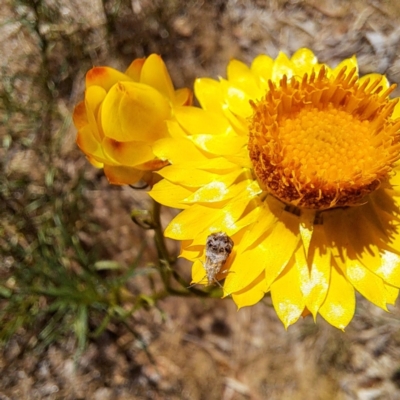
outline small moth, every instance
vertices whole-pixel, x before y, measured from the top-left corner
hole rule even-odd
[[[233,248],[234,244],[232,240],[226,233],[222,232],[218,232],[212,234],[207,237],[206,244],[206,255],[205,262],[203,265],[206,272],[207,279],[208,281],[208,285],[212,285],[215,281],[218,285],[219,283],[215,277],[220,272],[221,268],[225,263]]]

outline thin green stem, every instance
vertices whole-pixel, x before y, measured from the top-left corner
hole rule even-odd
[[[165,289],[165,290],[169,292],[170,286],[169,282],[171,274],[171,262],[169,254],[165,243],[163,234],[162,229],[160,216],[161,206],[157,201],[153,201],[152,216],[152,223],[155,235],[155,244],[157,249],[158,257],[158,267]]]
[[[152,218],[153,226],[155,234],[155,241],[158,253],[159,259],[163,261],[167,267],[169,267],[176,262],[174,258],[173,260],[170,256],[166,246],[164,236],[162,230],[161,221],[160,217],[161,205],[157,202],[153,200]]]
[[[153,203],[152,216],[153,228],[155,232],[155,243],[157,248],[159,259],[159,267],[165,289],[169,294],[177,296],[190,296],[194,295],[202,297],[207,297],[211,294],[208,293],[190,286],[189,283],[180,276],[177,271],[172,268],[175,263],[176,259],[170,256],[165,243],[165,239],[162,230],[160,217],[161,205],[155,201]],[[171,271],[174,278],[185,290],[178,290],[171,287],[170,283]]]

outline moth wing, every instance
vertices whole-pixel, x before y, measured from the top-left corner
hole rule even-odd
[[[213,263],[211,258],[210,257],[206,255],[205,260],[205,262],[203,264],[203,268],[207,271],[209,268]]]

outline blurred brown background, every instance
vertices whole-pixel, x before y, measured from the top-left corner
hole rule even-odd
[[[346,1],[342,0],[226,0],[207,1],[143,0],[3,0],[0,10],[0,117],[1,215],[3,248],[13,241],[30,251],[29,228],[21,235],[18,220],[29,213],[37,227],[51,215],[37,212],[53,201],[67,220],[73,221],[73,229],[87,251],[96,246],[99,259],[115,260],[124,266],[134,262],[142,242],[147,243],[139,265],[144,266],[155,258],[151,232],[146,234],[131,222],[129,213],[132,208],[147,206],[144,193],[108,185],[101,171],[93,169],[76,147],[71,113],[75,104],[83,98],[85,72],[94,65],[107,65],[124,70],[134,58],[160,53],[168,67],[176,87],[192,86],[195,78],[225,76],[226,63],[233,57],[249,63],[260,52],[276,57],[280,49],[289,54],[301,47],[311,48],[321,61],[334,65],[344,58],[357,54],[361,74],[376,72],[386,75],[391,82],[400,82],[400,2],[393,0]],[[400,399],[400,311],[398,305],[388,314],[360,298],[355,317],[344,333],[328,325],[319,317],[316,324],[309,318],[300,321],[286,331],[275,315],[268,299],[253,307],[237,311],[231,300],[169,297],[150,309],[137,312],[130,319],[132,330],[111,323],[100,337],[89,339],[83,353],[76,357],[76,339],[67,333],[61,339],[35,346],[42,332],[21,326],[3,348],[0,357],[0,399],[86,399],[95,400],[156,399],[221,400],[300,399],[359,399],[363,400]],[[3,251],[0,276],[9,281],[14,258]],[[189,279],[191,266],[181,262],[181,273]],[[170,243],[172,251],[177,251],[176,245]],[[164,215],[164,225],[171,216]]]

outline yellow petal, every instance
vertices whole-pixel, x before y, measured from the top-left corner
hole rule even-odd
[[[165,138],[157,141],[153,144],[153,151],[155,155],[159,158],[163,160],[168,160],[172,164],[184,164],[186,168],[197,164],[200,162],[205,162],[209,160],[190,140],[183,138],[181,139]]]
[[[265,90],[269,88],[267,83],[269,79],[270,80],[272,76],[272,72],[274,61],[272,58],[266,55],[258,55],[253,61],[251,65],[251,70],[258,79],[258,83],[260,87]]]
[[[345,259],[346,267],[346,274],[347,278],[357,291],[374,304],[387,311],[386,302],[386,290],[384,285],[382,279],[371,272],[356,259],[354,253],[353,255],[350,248]]]
[[[164,236],[177,240],[184,240],[191,239],[197,236],[198,233],[208,228],[219,215],[218,211],[211,210],[207,207],[199,205],[192,205],[188,210],[184,210],[173,219],[167,227],[164,233]],[[154,199],[154,189],[160,184],[157,184],[150,194]],[[165,204],[164,198],[161,204]]]
[[[201,240],[205,244],[207,236],[212,233],[221,231],[225,232],[229,231],[229,227],[234,225],[241,215],[248,204],[246,200],[247,193],[243,193],[224,205],[224,209],[205,207],[198,204],[194,204],[188,209],[183,211],[173,219],[166,229],[164,235],[176,240],[183,240],[192,239],[201,236]]]
[[[197,188],[207,184],[220,176],[217,174],[194,168],[183,168],[178,165],[171,165],[164,168],[157,173],[162,176],[162,177],[183,186]]]
[[[81,101],[82,102],[78,103],[74,109],[73,116],[73,121],[75,126],[78,130],[82,128],[89,123],[88,120],[86,112],[85,102]]]
[[[221,112],[224,101],[221,90],[220,82],[209,78],[200,78],[195,80],[194,87],[195,93],[198,100],[202,108],[207,111],[216,112]]]
[[[152,189],[149,194],[154,200],[161,204],[174,208],[187,208],[187,206],[181,201],[192,193],[189,189],[188,189],[170,182],[167,180],[162,180],[154,185]]]
[[[399,212],[399,205],[397,197],[395,192],[391,189],[383,189],[375,191],[375,196],[371,196],[371,201],[373,202],[373,206],[379,216],[379,219],[390,226],[392,220],[398,220]],[[400,174],[396,173],[390,181],[390,184],[397,187],[400,182],[399,178]]]
[[[326,321],[337,328],[343,330],[353,318],[355,310],[355,294],[353,286],[347,281],[342,272],[338,271],[337,267],[333,266],[331,270],[331,275],[330,284],[326,299],[319,310],[319,312]]]
[[[185,130],[192,135],[200,134],[207,133],[205,134],[217,135],[224,134],[230,131],[231,129],[227,120],[221,115],[216,113],[208,112],[199,108],[185,106],[187,107],[176,107],[174,111],[176,119]]]
[[[177,106],[188,106],[192,105],[193,101],[193,93],[190,89],[186,88],[182,88],[182,89],[175,90],[173,104]]]
[[[91,157],[91,159],[96,161],[100,163],[117,164],[109,159],[104,153],[102,147],[95,137],[89,125],[86,125],[85,127],[79,130],[77,135],[76,142],[79,147],[86,155]]]
[[[287,212],[282,212],[280,221],[278,220],[271,233],[259,246],[263,248],[267,262],[265,268],[265,278],[268,288],[286,266],[293,254],[299,242],[300,237],[298,229],[298,218],[292,214]]]
[[[245,90],[235,83],[229,82],[225,80],[221,80],[221,88],[223,92],[223,95],[228,106],[230,111],[235,115],[245,119],[249,118],[252,114],[252,109],[250,105],[250,100],[254,100]]]
[[[379,213],[379,209],[366,205],[344,210],[335,210],[330,211],[324,215],[324,226],[328,236],[332,243],[331,250],[336,253],[336,258],[340,258],[344,260],[346,255],[342,249],[347,249],[359,262],[373,273],[392,285],[400,287],[400,256],[391,250],[390,245],[397,249],[400,248],[400,235],[395,242],[390,241],[397,236],[392,234],[391,239],[387,238],[387,244],[381,241],[377,233],[378,228],[371,223],[373,217],[374,211],[378,211],[378,215],[381,219],[383,215]]]
[[[271,208],[264,204],[258,220],[250,226],[240,243],[236,243],[237,255],[231,269],[232,273],[228,275],[225,282],[225,286],[228,292],[235,292],[249,284],[264,270],[267,286],[276,278],[286,265],[291,256],[291,239],[282,225],[279,220],[282,210],[276,214],[271,212]],[[270,234],[271,231],[276,233],[274,235]],[[284,231],[284,235],[280,234]],[[275,250],[274,246],[278,246]]]
[[[300,232],[305,252],[306,257],[308,256],[308,252],[312,237],[314,228],[314,222],[316,214],[315,210],[309,210],[305,209],[301,211],[299,224]]]
[[[202,149],[208,152],[219,156],[230,155],[234,155],[240,152],[244,148],[246,148],[246,155],[248,151],[247,146],[248,139],[232,133],[230,134],[218,135],[218,136],[207,134],[197,135],[193,135],[191,139],[195,143]]]
[[[301,283],[299,271],[295,268],[293,260],[292,260],[278,278],[271,284],[271,296],[274,308],[278,316],[283,323],[286,329],[298,320],[302,314],[305,306],[305,302],[304,297],[300,289],[300,283]]]
[[[291,58],[291,62],[292,62],[296,70],[296,75],[302,75],[307,72],[309,73],[313,66],[317,64],[318,61],[317,58],[311,50],[306,48],[301,48],[296,51]]]
[[[365,226],[370,232],[370,240],[373,245],[369,245],[379,262],[374,264],[370,263],[365,265],[373,272],[380,276],[389,283],[400,288],[400,235],[397,231],[398,222],[395,216],[396,212],[394,211],[390,214],[392,206],[388,205],[385,211],[377,209],[380,220],[385,227],[384,236],[380,236],[380,232],[367,221]]]
[[[313,315],[315,320],[318,310],[326,298],[328,292],[329,286],[331,267],[331,253],[327,247],[327,243],[323,228],[322,226],[316,224],[314,231],[313,239],[311,247],[309,264],[311,268],[310,272],[309,289],[306,295],[306,305],[308,309]]]
[[[193,263],[192,268],[192,279],[191,284],[200,284],[207,285],[208,282],[206,272],[204,268],[203,263],[199,260],[197,260]]]
[[[346,75],[354,68],[356,68],[356,77],[358,74],[358,67],[357,60],[355,56],[352,56],[351,58],[341,61],[332,71],[333,76],[337,76],[341,70],[345,67],[346,67]]]
[[[206,161],[197,163],[197,168],[206,171],[210,171],[219,174],[224,174],[228,172],[230,172],[238,168],[236,164],[229,161],[224,157],[219,157],[215,158],[209,159]]]
[[[238,60],[234,59],[233,59],[229,61],[227,68],[227,78],[229,81],[238,82],[243,82],[241,81],[247,82],[254,79],[254,75],[251,72],[250,68],[244,63]]]
[[[92,86],[86,89],[85,96],[85,101],[86,113],[87,119],[89,123],[94,136],[99,141],[103,140],[102,139],[101,129],[99,128],[97,120],[97,116],[99,112],[100,106],[104,99],[106,95],[106,91],[102,88],[98,86]]]
[[[229,232],[230,235],[239,231],[244,228],[251,229],[251,225],[255,223],[261,217],[263,209],[261,201],[257,198],[250,203],[253,208],[249,207],[248,208],[238,221],[237,221],[231,226],[231,230]],[[241,238],[242,241],[243,234]]]
[[[227,69],[227,77],[230,82],[235,84],[247,93],[250,97],[255,98],[259,98],[264,94],[261,90],[257,83],[255,76],[247,65],[237,60],[234,59],[229,62]]]
[[[395,304],[399,294],[399,288],[389,285],[385,284],[387,303],[388,304],[393,305]]]
[[[168,136],[165,120],[170,117],[171,109],[167,100],[158,92],[149,86],[133,82],[126,82],[124,83],[119,83],[112,87],[105,98],[102,106],[101,121],[105,136],[120,142],[141,141],[152,142],[163,137]]]
[[[379,246],[379,237],[376,231],[377,228],[372,225],[370,219],[366,218],[365,211],[369,210],[371,214],[373,210],[366,207],[363,211],[360,206],[347,215],[347,236],[355,252],[355,254],[358,259],[363,265],[376,274],[381,271],[383,266],[387,268],[394,267],[398,273],[400,265],[395,263],[385,263],[381,257],[381,250]]]
[[[248,137],[248,118],[249,116],[246,110],[246,116],[244,117],[239,116],[239,115],[234,113],[233,111],[228,108],[228,105],[225,105],[222,110],[223,114],[225,117],[229,122],[231,126],[234,130],[237,135],[241,136]],[[245,107],[247,107],[246,102],[244,106]]]
[[[373,271],[375,273],[383,279],[388,283],[396,287],[400,287],[400,259],[399,254],[387,250],[383,250],[381,254],[381,264],[378,268]]]
[[[179,140],[183,139],[187,139],[189,136],[188,134],[179,123],[175,120],[167,120],[166,123],[168,128],[169,136],[173,138]]]
[[[130,77],[133,81],[138,82],[140,81],[140,77],[142,68],[144,63],[145,63],[146,58],[138,58],[133,61],[129,66],[125,72],[126,75]]]
[[[251,306],[259,302],[263,298],[267,291],[267,288],[264,279],[264,275],[262,272],[257,279],[253,281],[251,285],[244,289],[239,292],[232,294],[232,298],[239,309],[246,306]],[[224,288],[227,293],[231,293],[225,289],[225,284]]]
[[[346,233],[347,231],[347,225],[346,221],[347,213],[348,209],[344,210],[340,208],[336,208],[338,209],[333,209],[328,212],[323,213],[323,225],[327,239],[331,249],[335,256],[344,256],[342,250],[349,244]]]
[[[272,73],[272,78],[271,78],[274,83],[279,83],[280,81],[283,77],[283,75],[286,75],[288,79],[292,77],[293,76],[295,72],[294,73],[293,65],[287,56],[287,55],[280,51],[277,57],[274,62]]]
[[[294,254],[295,258],[295,266],[298,270],[299,277],[300,281],[300,289],[304,296],[307,302],[307,297],[311,291],[312,288],[310,275],[310,271],[307,260],[304,250],[303,246],[299,245]],[[310,314],[310,312],[307,308],[307,313]]]
[[[121,72],[109,67],[95,67],[87,72],[86,77],[86,88],[93,86],[100,86],[106,91],[110,90],[110,88],[118,82],[133,81],[130,77]]]
[[[391,176],[389,180],[391,185],[395,186],[396,187],[400,185],[400,170],[399,165],[395,165],[394,171],[397,172],[392,176]]]
[[[210,203],[214,203],[228,200],[241,194],[245,193],[248,199],[254,196],[248,194],[245,190],[249,188],[249,181],[242,181],[235,185],[231,185],[242,171],[238,169],[235,171],[218,177],[209,183],[204,185],[185,199],[184,200],[185,204],[194,203],[205,203],[211,205]]]
[[[154,159],[155,157],[150,146],[142,142],[118,142],[111,139],[105,138],[102,143],[103,148],[105,153],[109,158],[122,165],[132,167],[146,162]]]
[[[134,184],[138,182],[143,176],[143,172],[138,170],[134,168],[120,166],[116,166],[104,165],[104,172],[107,178],[111,184],[122,185]]]
[[[161,93],[170,100],[174,100],[174,90],[172,82],[169,74],[164,62],[160,56],[156,54],[151,54],[146,60],[143,66],[141,71],[140,82],[150,86],[154,88]]]
[[[241,253],[237,253],[236,257],[232,265],[229,273],[225,281],[224,287],[228,293],[233,293],[240,291],[254,282],[260,274],[264,275],[265,266],[266,262],[264,249],[259,247],[255,247],[250,250]]]
[[[251,247],[250,252],[256,247],[266,234],[268,234],[270,230],[277,221],[280,218],[284,208],[281,202],[271,197],[269,197],[267,201],[263,202],[259,209],[259,218],[254,223],[248,230],[244,236],[240,244],[241,252],[245,251]],[[266,263],[267,258],[263,258]]]
[[[391,118],[394,119],[400,118],[400,102],[397,102],[396,106],[395,107],[392,115]]]
[[[323,67],[329,71],[330,69],[327,65],[319,64],[317,58],[312,51],[306,48],[303,48],[296,51],[293,55],[290,61],[291,61],[294,73],[296,75],[300,77],[307,73],[309,76],[313,70],[317,75],[320,70]]]
[[[244,170],[248,170],[247,173],[252,170],[253,165],[250,159],[248,150],[247,146],[243,146],[237,153],[233,155],[229,154],[225,155],[226,159],[234,163],[238,166],[242,168]]]
[[[89,155],[87,155],[87,158],[88,160],[94,167],[99,168],[103,168],[104,166],[104,164],[100,162],[99,162],[93,158]]]
[[[191,240],[187,240],[185,241],[181,241],[181,248],[179,256],[180,257],[193,261],[197,260],[201,258],[204,252],[204,244],[203,242],[201,246],[193,246]]]
[[[379,87],[380,86],[382,86],[384,90],[388,89],[390,86],[389,82],[386,77],[380,74],[375,73],[372,73],[365,75],[359,79],[359,82],[360,86],[365,82],[363,81],[369,80],[369,84],[365,87],[367,88],[373,83],[378,80],[380,81]]]
[[[243,216],[234,222],[230,221],[228,226],[225,223],[225,231],[234,241],[235,245],[233,250],[239,249],[240,243],[242,239],[244,232],[244,226],[251,230],[250,225],[257,220],[257,218],[260,214],[259,209],[261,208],[260,205],[251,210],[250,203],[246,209],[245,216]],[[199,234],[192,240],[190,240],[190,249],[195,248],[199,246],[203,249],[205,244],[206,238],[209,234],[216,231],[206,230],[203,233]]]
[[[82,151],[86,154],[97,154],[95,153],[99,151],[102,152],[98,154],[101,154],[105,159],[104,155],[101,150],[100,145],[100,144],[94,136],[92,131],[89,125],[88,125],[78,131],[76,140],[77,144]]]
[[[168,162],[160,160],[158,158],[154,158],[150,160],[140,164],[136,164],[134,167],[143,171],[157,171],[169,164],[168,163]],[[159,181],[159,180],[160,179],[156,180]]]

